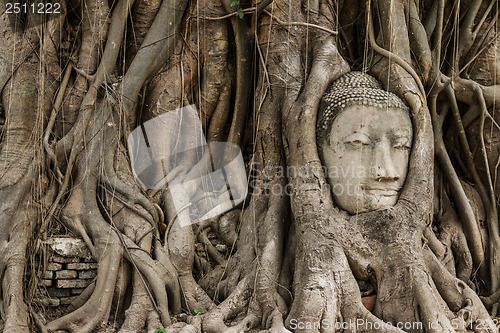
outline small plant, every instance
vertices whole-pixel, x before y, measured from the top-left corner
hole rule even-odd
[[[231,2],[230,6],[233,7],[237,6],[238,8],[236,12],[236,15],[241,19],[243,18],[244,14],[244,13],[241,7],[240,6],[240,2],[239,0],[235,0]]]
[[[167,333],[166,329],[157,329],[153,332],[156,333]]]
[[[201,314],[201,311],[197,309],[194,309],[194,313],[196,316]]]

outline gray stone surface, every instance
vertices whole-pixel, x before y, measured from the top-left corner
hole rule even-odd
[[[83,240],[76,238],[69,238],[62,237],[58,238],[51,238],[43,242],[48,245],[49,245],[52,250],[59,255],[65,257],[91,258],[91,255],[88,249]]]

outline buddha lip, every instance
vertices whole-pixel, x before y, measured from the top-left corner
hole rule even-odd
[[[364,186],[363,189],[366,190],[380,191],[389,192],[398,192],[398,188],[394,187],[380,187]]]

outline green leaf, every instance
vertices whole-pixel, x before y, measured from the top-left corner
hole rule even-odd
[[[233,7],[236,5],[237,5],[237,1],[232,1],[234,2],[231,2],[230,6]]]
[[[196,315],[200,314],[201,312],[197,309],[195,309],[194,312]]]
[[[239,18],[242,19],[244,15],[245,14],[241,11],[239,11],[238,14]]]

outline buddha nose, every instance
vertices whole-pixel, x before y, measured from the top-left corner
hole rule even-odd
[[[373,173],[374,179],[377,181],[396,181],[399,179],[399,175],[394,165],[393,160],[391,156],[391,152],[390,145],[387,139],[384,139],[376,145],[375,144],[373,164],[374,168]]]

